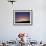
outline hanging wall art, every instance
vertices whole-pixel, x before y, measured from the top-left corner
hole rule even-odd
[[[13,24],[16,25],[32,25],[32,10],[13,10]]]

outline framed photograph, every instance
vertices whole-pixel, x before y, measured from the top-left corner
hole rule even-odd
[[[13,10],[13,24],[16,25],[32,25],[32,10]]]

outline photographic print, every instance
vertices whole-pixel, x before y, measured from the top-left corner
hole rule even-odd
[[[13,11],[14,15],[14,18],[13,19],[14,23],[12,24],[19,24],[23,25],[32,24],[32,10],[15,10]]]

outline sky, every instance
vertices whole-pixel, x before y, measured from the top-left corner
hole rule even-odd
[[[15,15],[16,21],[30,21],[30,12],[17,12],[15,13],[16,17]]]

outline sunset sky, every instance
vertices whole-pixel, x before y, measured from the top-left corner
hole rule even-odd
[[[30,12],[17,12],[15,13],[16,17],[15,15],[16,22],[25,21],[30,21]]]

